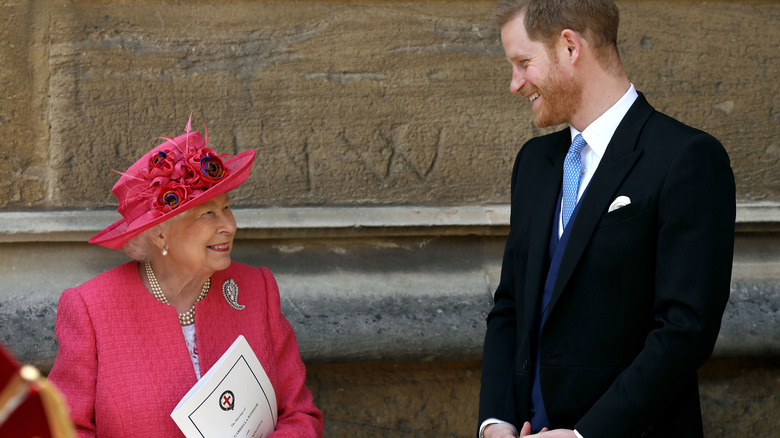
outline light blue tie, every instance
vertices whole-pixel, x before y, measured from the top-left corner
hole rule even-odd
[[[573,141],[565,158],[564,164],[562,204],[562,216],[563,228],[565,229],[576,204],[577,194],[579,189],[579,185],[581,168],[581,150],[585,147],[586,143],[581,134],[577,134]]]

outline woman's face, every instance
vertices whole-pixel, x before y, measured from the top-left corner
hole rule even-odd
[[[202,275],[210,276],[214,272],[225,269],[230,265],[231,261],[230,255],[236,230],[236,223],[230,207],[230,200],[228,194],[222,194],[171,219],[164,232],[168,253],[166,257],[168,264],[173,264],[175,268],[193,276]]]

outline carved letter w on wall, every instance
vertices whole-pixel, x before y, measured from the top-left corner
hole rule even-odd
[[[372,130],[348,128],[340,133],[340,137],[349,150],[363,167],[371,173],[379,182],[387,183],[405,170],[409,170],[419,181],[425,181],[435,169],[438,161],[441,135],[441,128],[433,126],[420,126],[408,124],[392,125],[388,124],[378,126]]]

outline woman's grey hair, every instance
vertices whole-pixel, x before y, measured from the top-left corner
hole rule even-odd
[[[153,252],[159,250],[152,240],[153,236],[157,235],[161,232],[162,226],[160,224],[142,232],[128,240],[121,248],[121,251],[125,253],[134,260],[141,262],[149,260]]]

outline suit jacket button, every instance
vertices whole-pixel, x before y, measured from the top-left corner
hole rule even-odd
[[[524,371],[528,371],[530,367],[530,362],[527,358],[523,363],[523,365],[522,366]]]

